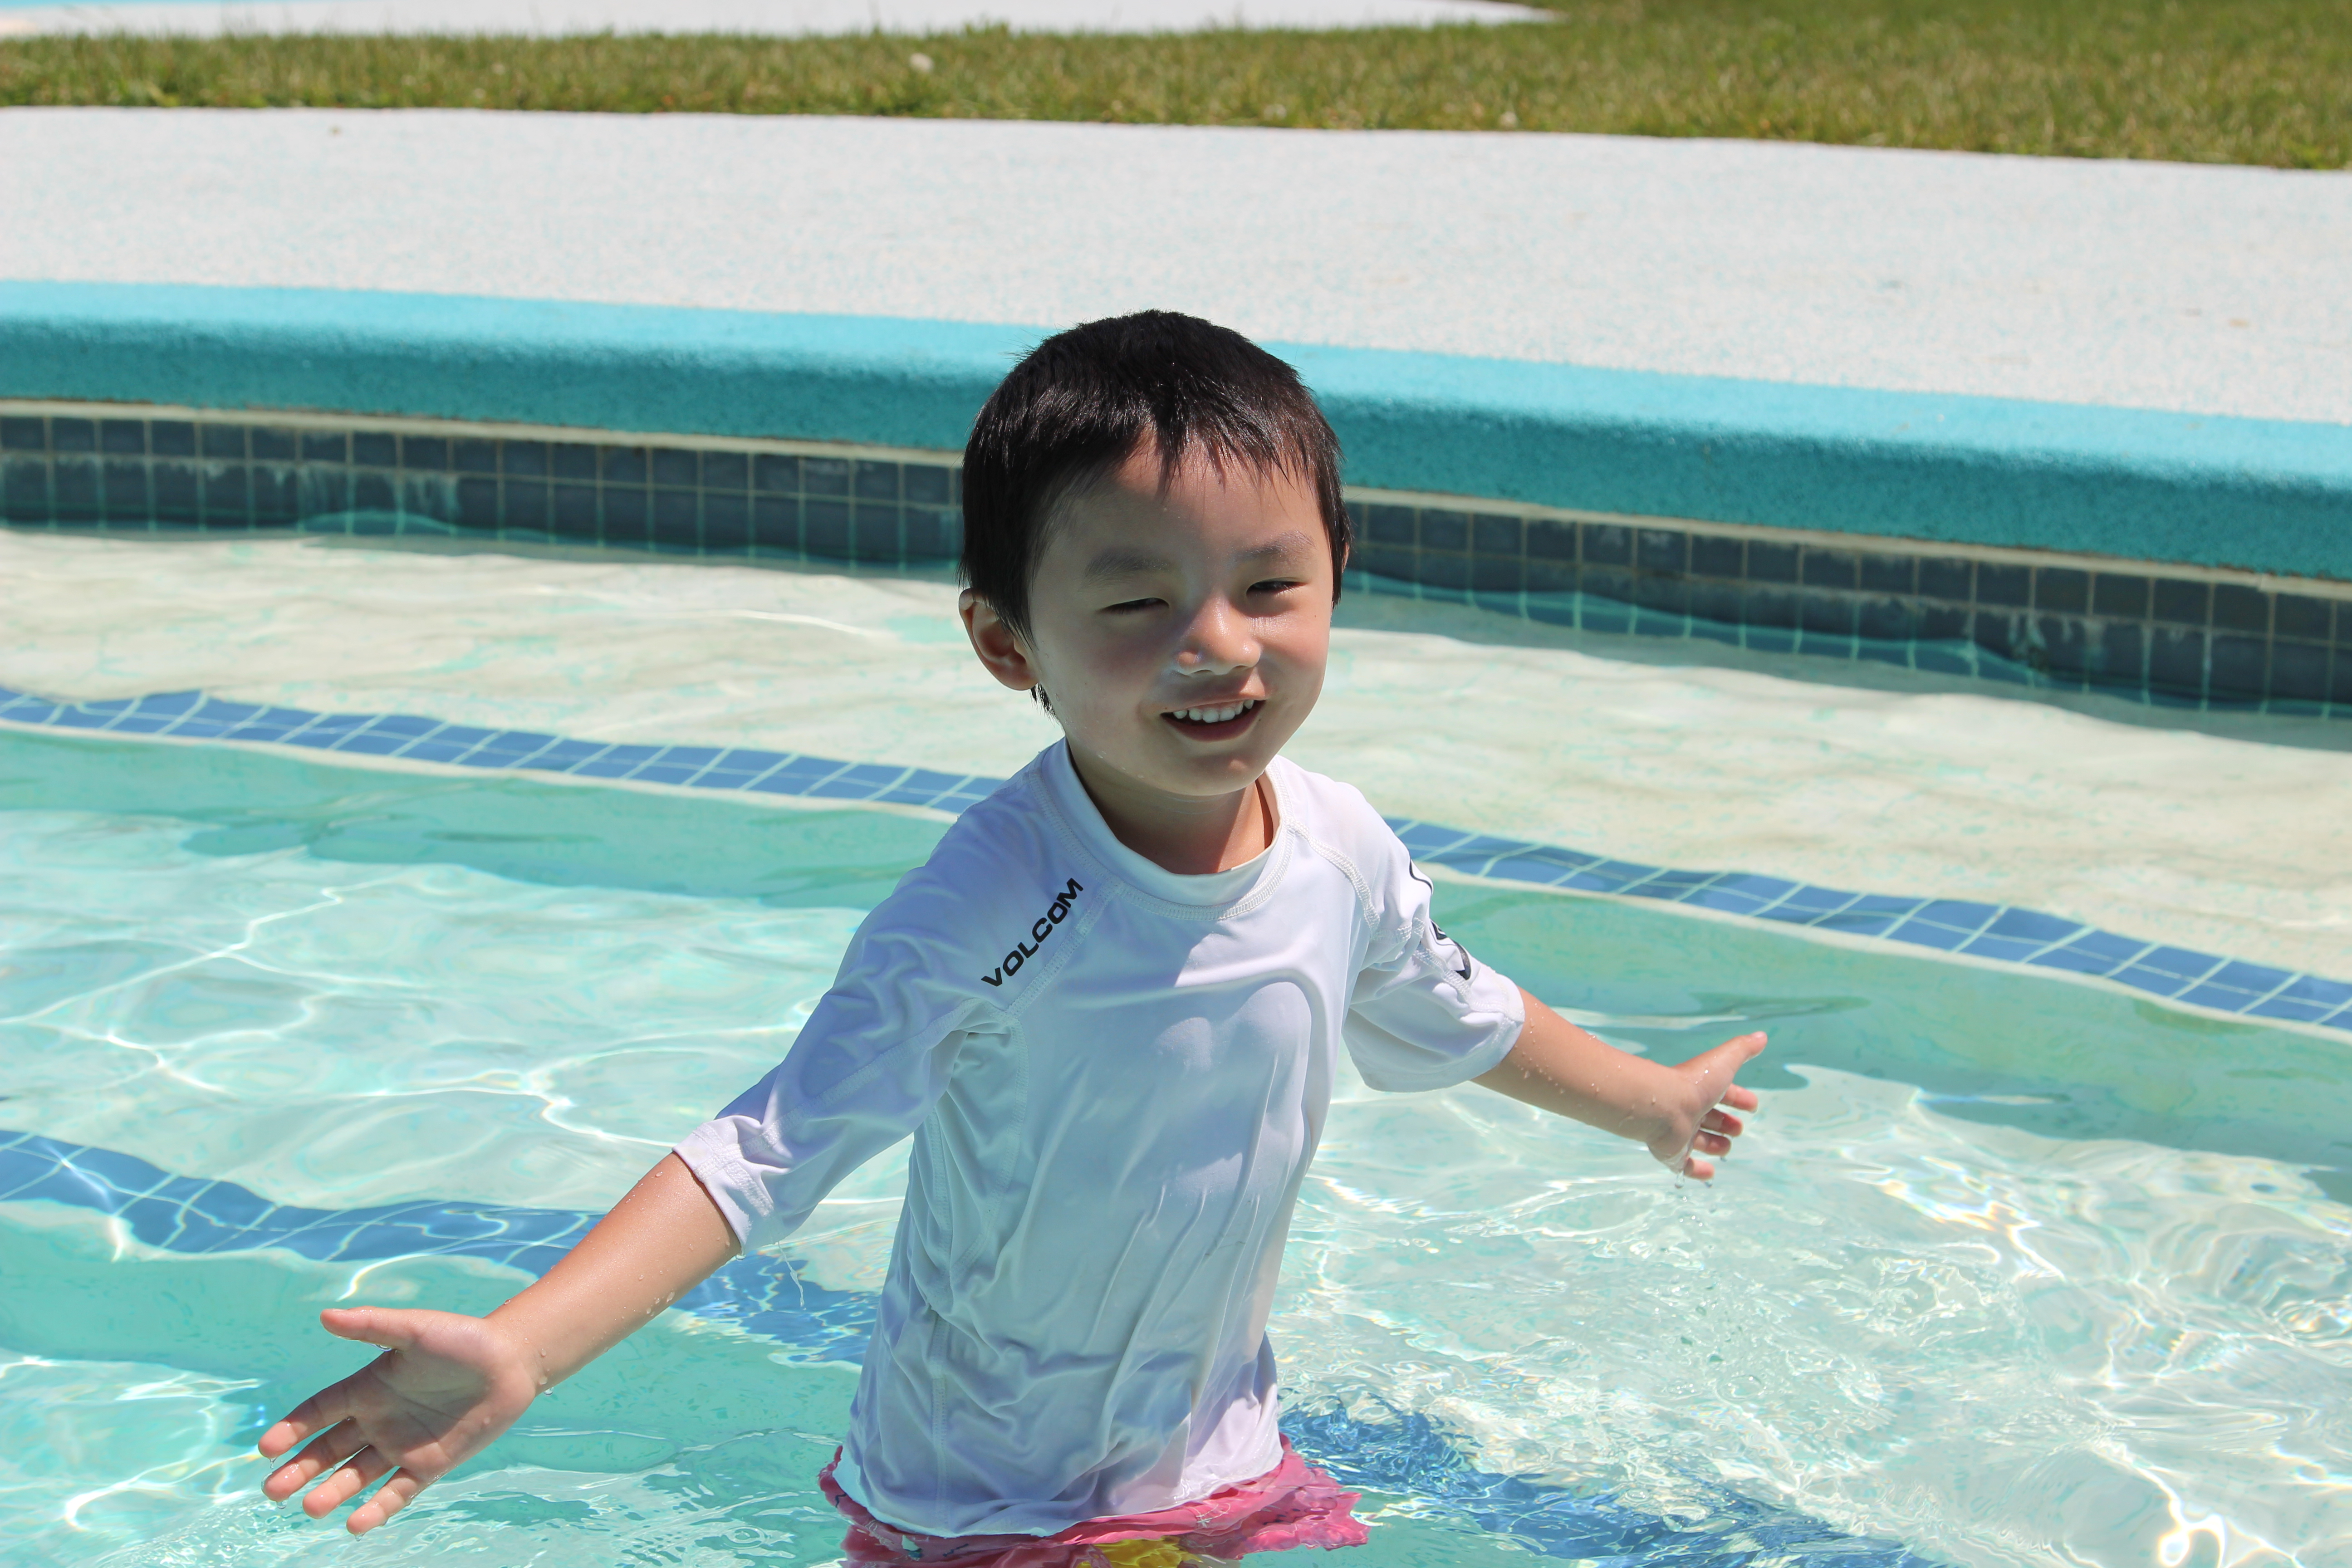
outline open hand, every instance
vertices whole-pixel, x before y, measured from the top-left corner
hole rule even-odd
[[[484,1320],[444,1311],[360,1308],[329,1310],[320,1315],[324,1328],[341,1337],[385,1347],[383,1356],[306,1400],[261,1436],[257,1449],[273,1459],[310,1438],[301,1453],[272,1472],[262,1484],[265,1496],[282,1502],[324,1474],[329,1477],[302,1501],[307,1515],[320,1519],[384,1476],[392,1478],[347,1521],[350,1532],[361,1535],[389,1519],[428,1484],[492,1441],[526,1410],[541,1385],[530,1357]]]
[[[1668,1108],[1668,1126],[1647,1144],[1654,1158],[1700,1181],[1711,1180],[1716,1170],[1708,1156],[1726,1156],[1746,1126],[1739,1117],[1722,1108],[1753,1111],[1759,1103],[1756,1092],[1733,1082],[1735,1072],[1764,1049],[1768,1037],[1759,1032],[1735,1038],[1669,1070],[1685,1081],[1688,1091],[1685,1103]]]

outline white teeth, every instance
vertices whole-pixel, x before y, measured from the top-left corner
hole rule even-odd
[[[1174,710],[1171,716],[1188,721],[1204,723],[1214,723],[1226,721],[1257,706],[1260,700],[1247,700],[1240,702],[1223,706],[1206,708],[1191,708]]]

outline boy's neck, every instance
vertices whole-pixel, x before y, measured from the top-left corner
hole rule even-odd
[[[1271,789],[1261,776],[1233,794],[1204,797],[1173,795],[1155,790],[1072,744],[1067,749],[1075,772],[1115,838],[1128,848],[1174,875],[1206,875],[1231,869],[1253,860],[1271,845],[1276,826]]]

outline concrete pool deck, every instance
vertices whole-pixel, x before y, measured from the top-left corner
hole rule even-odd
[[[1303,131],[775,117],[17,109],[0,112],[0,279],[378,290],[1049,326],[1147,306],[1192,310],[1275,341],[1838,386],[2352,425],[2352,174],[1738,142],[1575,136]]]

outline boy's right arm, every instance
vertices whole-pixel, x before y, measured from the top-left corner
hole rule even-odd
[[[261,1436],[259,1452],[276,1458],[310,1438],[309,1446],[266,1479],[264,1494],[281,1501],[328,1471],[333,1473],[304,1500],[305,1513],[320,1518],[385,1475],[392,1478],[348,1520],[350,1532],[360,1535],[383,1522],[428,1484],[483,1447],[512,1424],[536,1397],[641,1327],[736,1254],[737,1237],[719,1209],[679,1156],[665,1158],[546,1275],[483,1319],[440,1311],[364,1308],[328,1310],[321,1322],[338,1336],[383,1346],[386,1352],[366,1367],[306,1400]]]

